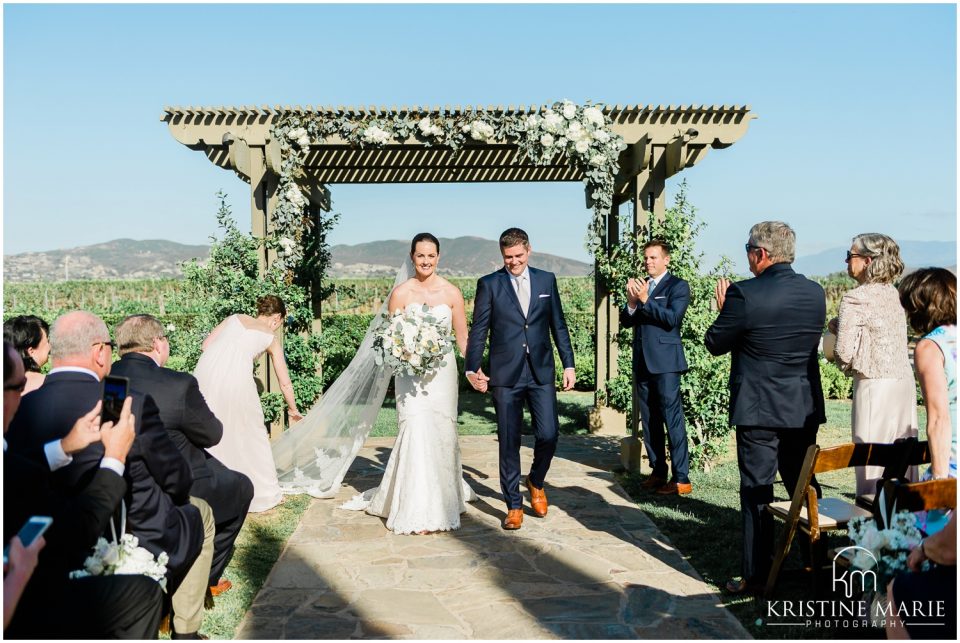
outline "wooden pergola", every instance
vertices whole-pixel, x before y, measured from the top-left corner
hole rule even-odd
[[[400,143],[392,142],[378,148],[360,148],[334,134],[318,145],[310,145],[304,169],[307,178],[300,184],[312,207],[329,209],[329,186],[340,184],[581,181],[584,177],[561,153],[547,165],[531,164],[513,144],[470,142],[458,152],[443,146],[430,146],[413,136]],[[646,230],[650,216],[662,217],[665,211],[665,180],[700,162],[710,149],[728,148],[745,134],[754,115],[748,106],[705,106],[621,105],[604,107],[603,112],[612,122],[609,128],[628,144],[620,157],[620,172],[616,178],[613,208],[607,217],[606,236],[608,244],[619,239],[619,205],[632,202],[636,231]],[[213,164],[233,172],[250,185],[251,222],[254,235],[265,236],[271,228],[282,159],[279,142],[271,138],[271,128],[278,119],[291,114],[306,115],[389,118],[393,116],[524,115],[545,112],[547,105],[512,107],[304,107],[166,107],[161,117],[176,140],[193,150],[202,151]],[[608,292],[598,283],[595,299],[596,323],[596,382],[616,377],[618,316]],[[607,409],[599,409],[596,417],[606,433],[626,434],[626,418]],[[272,258],[266,254],[260,260],[264,267]],[[636,436],[636,412],[631,423]]]

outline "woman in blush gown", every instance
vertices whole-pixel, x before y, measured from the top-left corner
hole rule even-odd
[[[476,495],[463,479],[457,431],[458,373],[455,359],[450,355],[443,366],[424,376],[400,375],[394,377],[399,431],[379,486],[356,496],[341,508],[359,510],[385,518],[387,528],[399,534],[423,534],[460,528],[460,514],[467,510],[464,502],[476,500]],[[415,276],[397,286],[391,294],[387,309],[392,313],[412,307],[429,307],[433,316],[453,330],[461,353],[466,353],[467,327],[463,296],[459,289],[435,273],[441,248],[438,239],[429,233],[420,233],[411,242],[411,255]]]
[[[269,295],[258,299],[256,318],[241,314],[230,316],[218,325],[204,341],[202,354],[194,373],[207,404],[223,425],[223,436],[220,443],[206,450],[226,466],[249,477],[254,486],[254,495],[249,512],[263,512],[281,503],[282,497],[260,400],[253,374],[253,362],[265,351],[269,352],[288,410],[291,423],[301,419],[295,400],[280,341],[275,334],[287,313],[281,298]]]

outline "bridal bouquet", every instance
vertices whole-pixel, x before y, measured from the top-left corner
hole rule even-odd
[[[422,308],[410,307],[390,315],[384,315],[375,331],[373,344],[377,366],[385,364],[397,375],[403,374],[422,376],[445,365],[445,356],[453,351],[454,339],[451,334],[430,311],[430,307],[425,304]]]
[[[159,582],[162,589],[166,592],[166,578],[168,555],[162,551],[156,558],[147,550],[139,545],[137,537],[130,534],[124,534],[119,541],[110,542],[101,536],[94,547],[93,554],[85,560],[83,569],[70,572],[69,578],[78,578],[90,576],[129,574],[134,575],[145,575]]]

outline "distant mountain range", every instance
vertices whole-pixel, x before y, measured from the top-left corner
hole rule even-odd
[[[393,276],[403,259],[409,254],[410,246],[408,241],[390,240],[351,245],[336,245],[331,248],[332,259],[331,276],[338,277]],[[452,239],[440,238],[441,256],[439,265],[441,273],[456,276],[478,276],[494,271],[503,265],[497,241],[471,236]],[[571,259],[534,251],[531,262],[535,266],[562,276],[586,276],[592,271],[593,265]]]
[[[209,255],[209,245],[187,245],[165,240],[148,240],[119,239],[96,245],[4,256],[4,282],[127,279],[172,278],[183,276],[178,264],[191,259],[206,260]],[[393,276],[409,249],[409,241],[391,240],[331,247],[332,265],[329,272],[335,278]],[[488,273],[502,265],[497,242],[477,237],[460,237],[455,239],[441,239],[441,273],[456,276],[474,276]],[[534,265],[562,276],[586,276],[592,269],[591,264],[544,253],[535,253]]]
[[[4,256],[4,282],[122,279],[173,278],[182,276],[179,263],[195,258],[205,261],[209,254],[209,245],[187,245],[165,240],[148,240],[118,239],[109,242],[75,248],[17,254]],[[409,241],[389,240],[349,245],[336,245],[331,248],[332,260],[330,275],[336,278],[393,276],[402,259],[409,251]],[[498,244],[494,240],[466,236],[453,239],[441,238],[441,273],[456,276],[473,276],[485,274],[501,266]],[[908,267],[939,266],[957,269],[957,245],[955,241],[902,241],[900,245],[903,258]],[[844,270],[845,246],[798,258],[793,265],[797,271],[810,276],[825,275]],[[532,264],[562,276],[584,276],[591,273],[592,264],[544,253],[534,252]]]
[[[942,267],[956,270],[957,260],[957,241],[907,241],[898,241],[902,259],[909,270],[925,267]],[[849,246],[826,250],[815,254],[797,258],[792,266],[797,272],[810,276],[823,276],[833,273],[846,271],[845,257]]]
[[[14,282],[84,280],[171,278],[182,276],[179,263],[195,258],[206,260],[209,254],[209,245],[187,245],[165,240],[147,240],[117,239],[103,243],[67,249],[60,249],[42,252],[33,252],[4,256],[4,281]]]

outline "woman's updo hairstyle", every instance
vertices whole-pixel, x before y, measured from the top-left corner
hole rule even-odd
[[[259,298],[257,302],[257,316],[270,316],[274,314],[279,314],[281,318],[285,318],[287,313],[286,308],[282,299],[274,295],[266,295]]]
[[[416,235],[412,240],[410,252],[411,256],[416,252],[416,245],[420,242],[427,241],[434,244],[438,255],[440,254],[440,241],[432,234],[427,232],[423,232]]]

